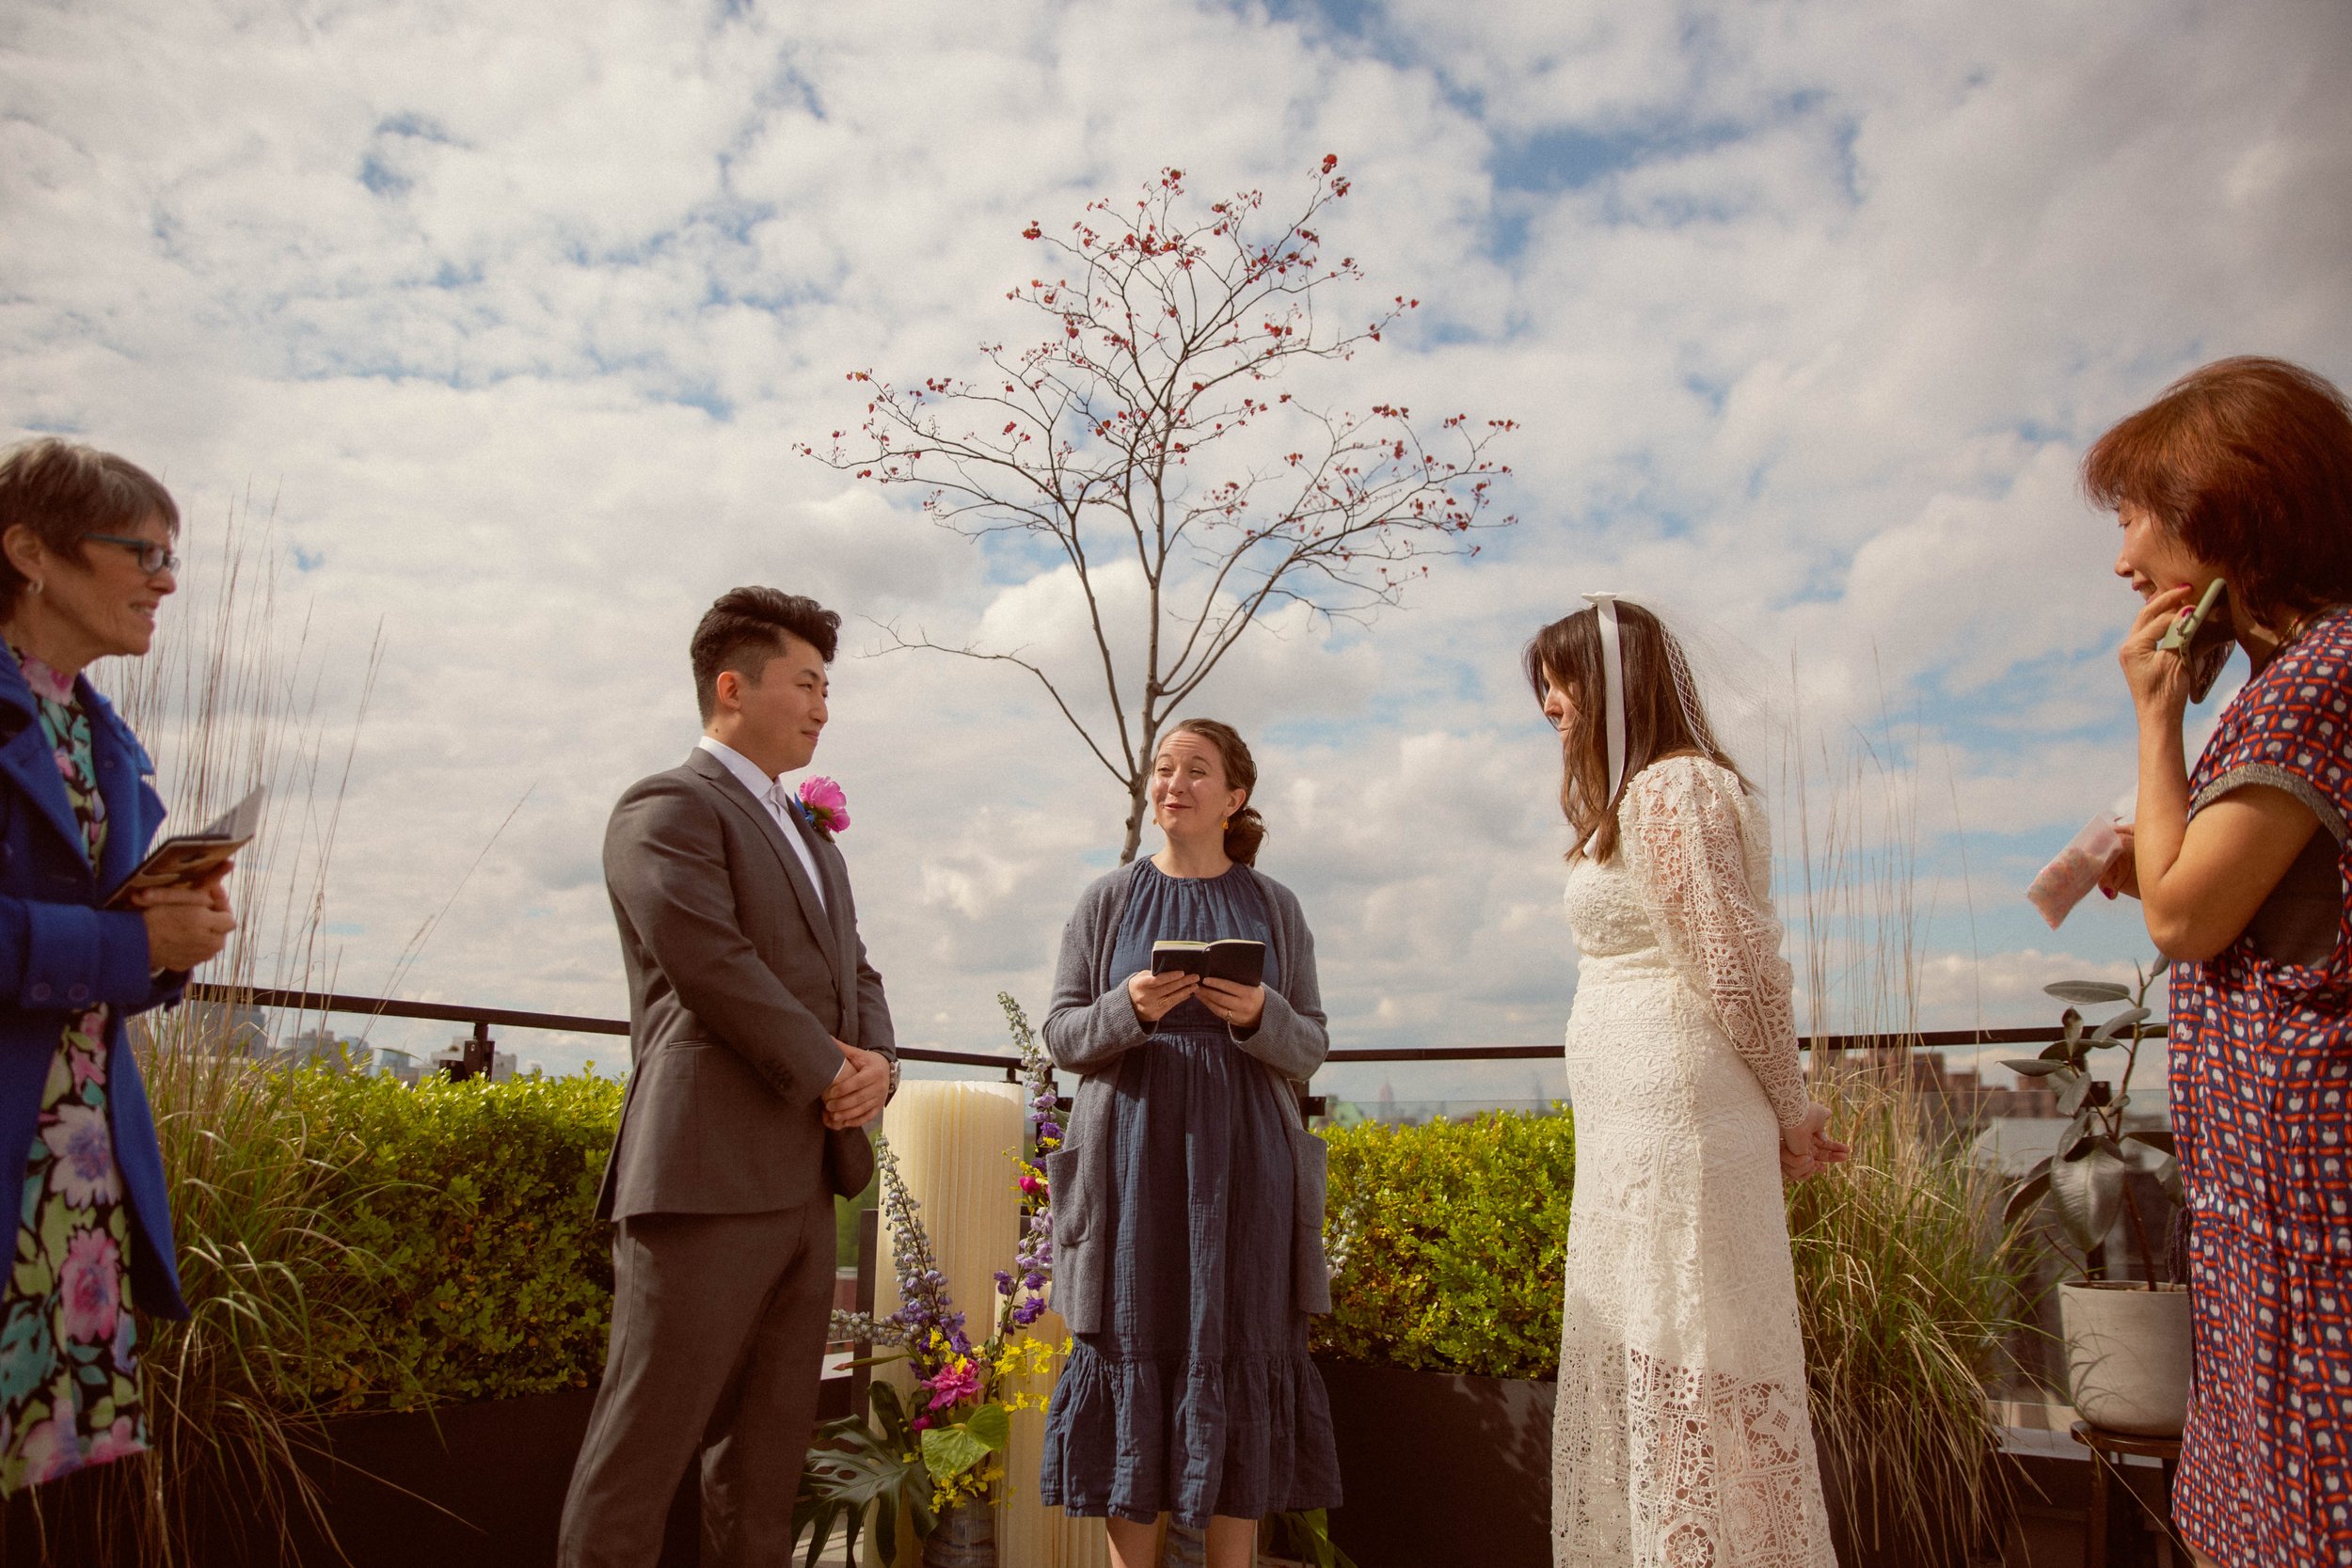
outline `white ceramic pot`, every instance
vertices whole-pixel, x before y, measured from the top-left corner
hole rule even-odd
[[[2060,1311],[2072,1400],[2078,1416],[2093,1425],[2127,1434],[2177,1436],[2185,1426],[2190,1380],[2191,1348],[2189,1296],[2185,1286],[2079,1280],[2060,1286]]]

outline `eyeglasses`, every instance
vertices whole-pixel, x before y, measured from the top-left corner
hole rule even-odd
[[[167,571],[177,574],[182,560],[165,544],[142,538],[94,533],[82,534],[83,540],[111,544],[131,550],[136,555],[140,569],[151,577]]]

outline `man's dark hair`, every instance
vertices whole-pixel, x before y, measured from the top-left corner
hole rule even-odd
[[[716,710],[716,678],[729,669],[755,683],[769,659],[786,651],[786,633],[812,644],[830,665],[836,652],[840,617],[809,598],[765,586],[744,586],[722,594],[701,619],[691,641],[691,655],[700,715],[707,722]]]

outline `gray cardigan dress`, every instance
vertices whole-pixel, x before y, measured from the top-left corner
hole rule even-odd
[[[1218,879],[1176,879],[1141,859],[1091,883],[1066,926],[1043,1038],[1057,1067],[1080,1074],[1062,1146],[1046,1163],[1054,1222],[1053,1303],[1077,1339],[1049,1413],[1040,1496],[1072,1514],[1152,1521],[1164,1513],[1197,1529],[1214,1514],[1243,1518],[1339,1504],[1338,1468],[1325,1390],[1307,1352],[1307,1315],[1330,1310],[1329,1278],[1322,1245],[1326,1147],[1299,1119],[1296,1093],[1329,1050],[1310,932],[1295,895],[1255,868],[1237,864]],[[1256,1029],[1237,1032],[1189,1002],[1152,1026],[1137,1019],[1124,987],[1155,939],[1239,937],[1268,943],[1264,1012]]]

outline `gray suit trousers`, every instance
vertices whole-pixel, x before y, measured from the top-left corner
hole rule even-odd
[[[835,1268],[834,1205],[829,1196],[792,1209],[756,1213],[636,1215],[616,1226],[614,1309],[606,1371],[567,1494],[557,1559],[560,1568],[653,1568],[659,1560],[669,1501],[692,1455],[700,1449],[704,1568],[781,1568],[789,1561],[794,1495],[813,1429]]]

